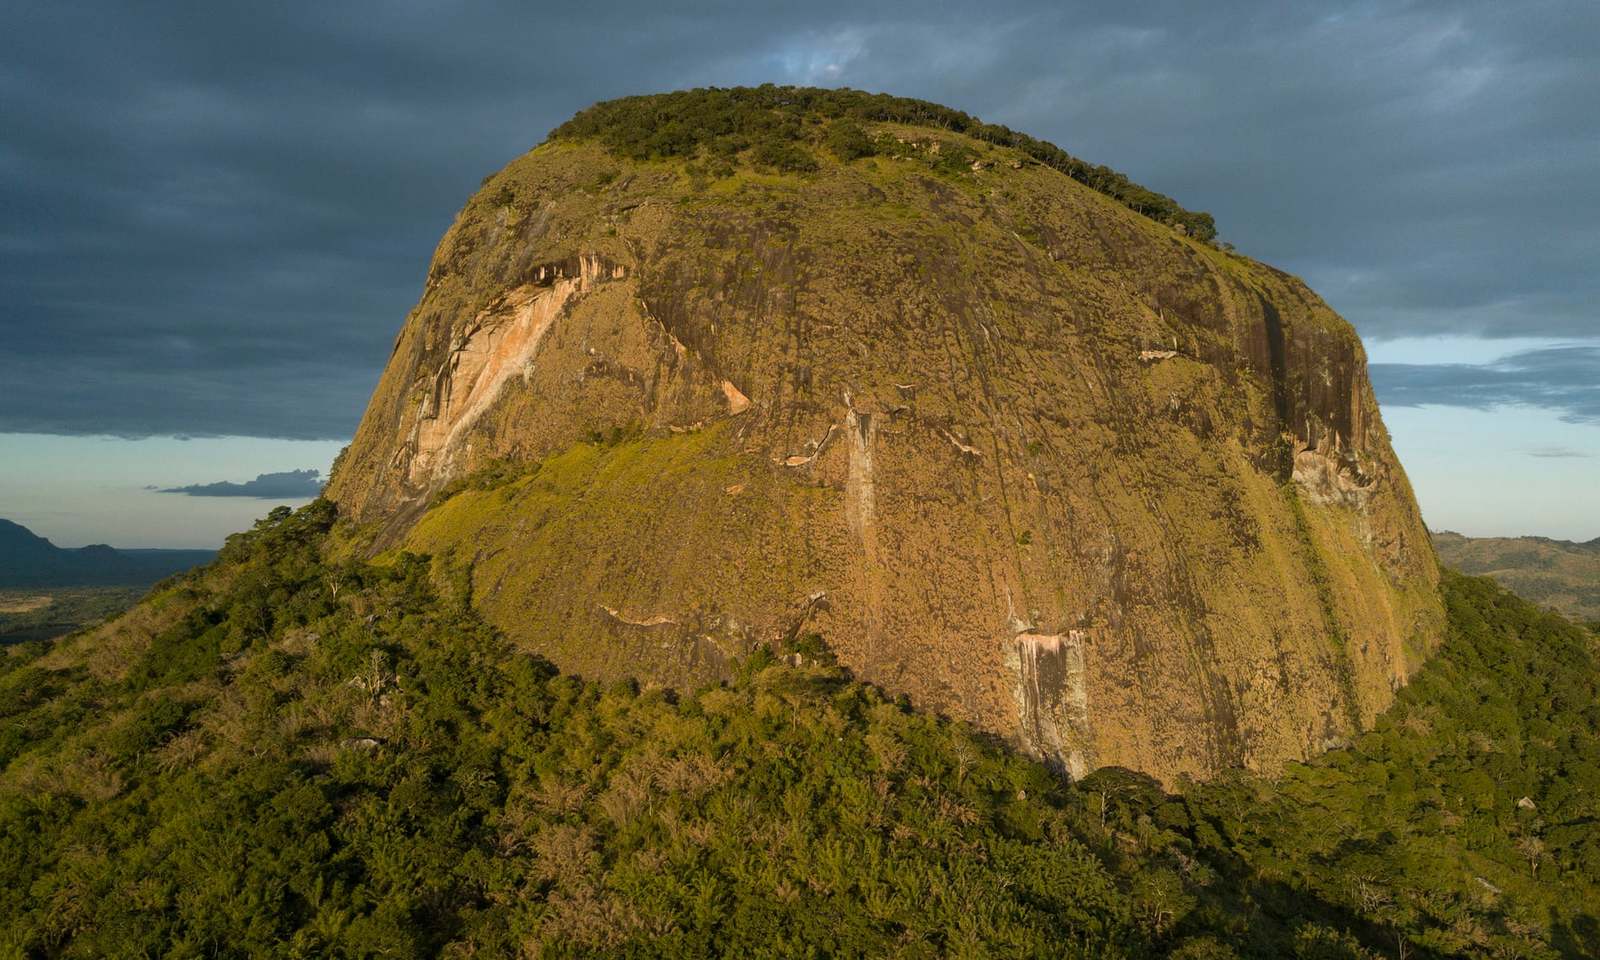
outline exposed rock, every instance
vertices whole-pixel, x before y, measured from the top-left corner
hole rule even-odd
[[[1064,635],[1043,635],[1031,632],[1015,634],[1012,662],[1016,677],[1016,696],[1021,739],[1025,747],[1038,756],[1061,763],[1069,775],[1079,779],[1092,769],[1093,741],[1089,727],[1088,683],[1086,677],[1085,632],[1073,630]]]
[[[500,391],[513,376],[526,381],[531,374],[532,359],[548,329],[570,301],[603,280],[622,278],[625,269],[592,254],[578,257],[575,270],[564,264],[542,265],[533,270],[533,282],[508,291],[494,306],[479,313],[463,330],[453,336],[450,351],[433,375],[429,388],[423,395],[411,438],[406,479],[413,485],[426,486],[437,481],[448,471],[455,448],[498,397]]]
[[[963,455],[975,458],[982,458],[982,452],[976,448],[959,440],[956,436],[946,430],[941,429],[940,432],[945,439]]]
[[[799,636],[801,632],[811,621],[813,615],[828,608],[827,591],[815,591],[806,597],[791,616],[789,625],[780,638],[782,642],[791,643]]]
[[[637,627],[653,627],[671,625],[676,625],[679,621],[662,615],[658,615],[646,618],[638,618],[625,615],[618,610],[601,604],[600,610],[613,620],[619,623]]]
[[[742,413],[750,407],[750,400],[729,381],[723,380],[721,388],[728,405],[728,412],[735,415]]]
[[[806,448],[808,452],[801,454],[794,454],[784,457],[774,457],[773,461],[787,467],[796,467],[809,465],[819,457],[836,432],[837,425],[830,423],[821,439],[809,442]]]

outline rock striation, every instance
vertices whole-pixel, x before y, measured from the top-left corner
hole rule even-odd
[[[1387,440],[1355,332],[1299,280],[1160,223],[1005,144],[908,123],[874,122],[864,132],[894,149],[845,161],[812,143],[815,169],[784,173],[742,153],[718,168],[700,158],[630,159],[593,137],[555,137],[488,179],[445,235],[361,425],[329,487],[358,546],[422,550],[470,572],[474,604],[512,636],[576,673],[690,684],[713,678],[753,648],[816,632],[859,676],[1008,738],[1076,775],[1117,764],[1169,779],[1243,766],[1267,771],[1341,742],[1373,720],[1436,644],[1443,626],[1434,555],[1407,482]],[[956,168],[939,161],[959,149],[973,158]]]

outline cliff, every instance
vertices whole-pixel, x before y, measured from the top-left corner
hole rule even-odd
[[[1339,743],[1370,724],[1438,641],[1442,620],[1433,552],[1403,472],[1387,441],[1355,332],[1297,279],[1199,240],[1187,214],[1154,220],[1142,195],[1089,183],[1030,144],[977,125],[918,126],[900,113],[856,111],[853,149],[842,149],[839,116],[759,102],[778,132],[740,120],[713,142],[658,149],[683,102],[642,98],[650,138],[609,134],[603,122],[572,126],[486,180],[445,235],[356,436],[329,484],[357,547],[429,551],[470,578],[474,605],[516,640],[581,674],[697,684],[757,645],[817,632],[860,677],[1006,737],[1078,775],[1107,764],[1198,778],[1235,765],[1269,771]]]

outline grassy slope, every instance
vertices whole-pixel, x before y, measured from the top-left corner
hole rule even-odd
[[[161,592],[118,627],[13,651],[0,674],[0,883],[0,935],[12,954],[40,956],[187,955],[760,955],[1330,957],[1460,955],[1591,956],[1600,948],[1597,815],[1600,735],[1595,638],[1479,580],[1447,580],[1452,629],[1444,648],[1371,735],[1275,781],[1235,780],[1166,796],[1146,778],[1105,770],[1074,787],[972,733],[849,680],[811,638],[789,666],[758,653],[742,663],[734,682],[683,695],[582,683],[510,648],[464,604],[465,578],[407,555],[380,566],[323,560],[330,510],[320,503],[233,539],[219,564]]]
[[[761,544],[766,562],[739,586],[779,610],[792,603],[788,585],[803,581],[809,549],[802,536],[804,512],[829,501],[830,491],[810,486],[778,497],[768,488],[787,483],[767,470],[751,470],[748,459],[729,448],[726,424],[691,433],[580,444],[541,462],[511,467],[501,479],[467,480],[466,489],[427,511],[404,540],[407,548],[461,562],[474,561],[470,572],[474,603],[490,622],[516,623],[515,640],[537,639],[532,647],[584,675],[616,675],[618,663],[632,663],[634,674],[676,684],[695,683],[694,665],[665,657],[655,646],[667,638],[616,626],[615,615],[642,622],[678,609],[641,592],[639,572],[627,563],[630,545],[650,544],[649,554],[671,558],[676,577],[658,588],[690,609],[715,609],[728,580],[724,567],[746,546],[753,519],[785,509],[795,512],[793,542]],[[749,643],[706,622],[698,647],[690,655],[722,661],[749,653]],[[735,507],[722,511],[683,509],[683,505],[721,499],[734,501]],[[561,620],[567,609],[597,625],[580,628]],[[645,647],[619,657],[612,645],[630,643]],[[560,603],[528,604],[530,594],[558,598]],[[611,630],[607,643],[590,642],[589,637]]]

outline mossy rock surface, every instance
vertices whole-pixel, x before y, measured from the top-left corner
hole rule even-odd
[[[1169,779],[1242,765],[1269,771],[1347,740],[1373,720],[1436,644],[1442,621],[1433,551],[1379,416],[1356,333],[1296,278],[1204,242],[1179,219],[1158,217],[979,126],[917,124],[915,115],[828,105],[766,106],[775,124],[649,147],[687,101],[654,100],[654,133],[632,140],[581,117],[486,181],[445,236],[355,440],[329,486],[362,549],[424,549],[470,571],[474,602],[505,632],[569,670],[682,684],[717,675],[728,658],[799,632],[819,633],[857,675],[1010,739],[1076,773],[1119,764]],[[770,141],[805,151],[804,164],[762,147]]]

